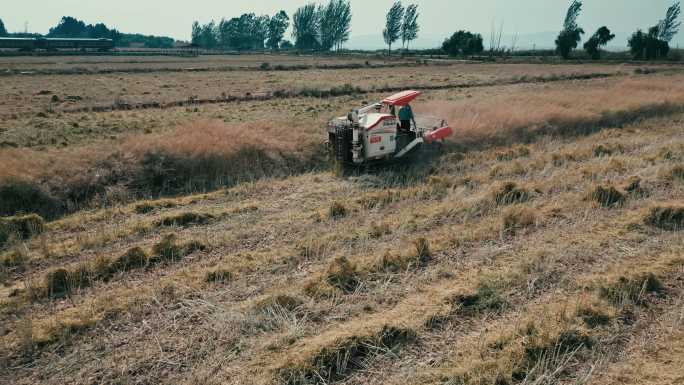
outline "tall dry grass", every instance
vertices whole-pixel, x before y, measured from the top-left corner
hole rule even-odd
[[[290,123],[280,122],[254,122],[242,124],[227,124],[217,120],[199,120],[166,131],[162,134],[126,136],[118,145],[100,144],[64,149],[35,150],[24,148],[10,148],[0,150],[0,180],[17,178],[33,180],[48,177],[57,177],[81,172],[115,156],[123,161],[138,161],[150,152],[159,152],[182,155],[190,157],[210,154],[228,156],[242,149],[251,148],[264,151],[271,155],[280,153],[301,154],[321,136],[319,127],[295,126]]]
[[[453,142],[475,144],[481,141],[503,143],[528,139],[528,136],[540,133],[572,134],[578,130],[584,132],[609,124],[621,125],[637,118],[667,112],[671,110],[684,108],[684,86],[679,77],[665,76],[633,78],[614,80],[599,80],[539,86],[513,86],[498,93],[459,101],[433,101],[417,104],[415,108],[418,114],[424,113],[446,118],[456,132]]]
[[[324,118],[299,121],[261,121],[239,124],[229,124],[214,120],[200,120],[167,130],[160,134],[128,136],[116,144],[97,144],[75,148],[36,151],[31,149],[0,149],[0,197],[4,187],[18,179],[40,186],[68,211],[94,199],[100,204],[127,198],[202,191],[268,176],[282,176],[326,166],[321,151],[324,138]],[[540,85],[519,85],[483,90],[478,96],[454,101],[432,101],[416,104],[416,113],[446,117],[457,134],[449,141],[452,146],[466,148],[530,141],[542,134],[574,135],[589,133],[606,126],[617,126],[646,117],[684,110],[684,83],[681,76],[650,76],[624,79],[581,81]],[[0,214],[13,214],[12,207],[0,207]],[[29,203],[13,211],[32,211]],[[448,97],[453,96],[452,91],[442,93]]]
[[[121,150],[138,156],[151,151],[162,151],[170,153],[179,153],[196,156],[204,154],[220,154],[227,155],[244,148],[249,147],[256,148],[274,153],[283,151],[296,152],[300,151],[312,142],[308,131],[319,131],[293,126],[289,123],[261,121],[238,124],[227,124],[219,120],[199,120],[175,128],[169,132],[153,135],[127,137],[120,146]]]
[[[258,122],[235,125],[228,125],[219,121],[198,121],[175,129],[172,133],[142,138],[131,138],[121,146],[134,160],[139,173],[133,183],[137,188],[155,193],[168,193],[206,190],[267,176],[280,176],[302,171],[317,165],[312,160],[315,156],[319,140],[319,135],[314,135],[305,128],[286,123],[266,122]]]
[[[28,149],[0,150],[0,195],[7,202],[18,202],[16,195],[23,195],[29,186],[40,186],[41,193],[53,199],[57,206],[40,211],[54,217],[61,211],[71,211],[96,198],[98,204],[111,202],[136,196],[149,196],[202,191],[268,176],[282,176],[316,167],[321,134],[318,126],[299,126],[284,122],[254,122],[242,124],[228,124],[215,120],[200,120],[165,131],[163,134],[130,136],[115,145],[99,144],[70,149],[39,151]],[[0,202],[0,214],[9,215],[16,211],[32,211],[30,202],[23,204],[12,203],[15,207],[6,207]]]

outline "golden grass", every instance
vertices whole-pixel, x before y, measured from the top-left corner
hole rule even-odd
[[[593,352],[610,354],[608,362],[620,361],[626,340],[653,321],[645,313],[671,309],[681,271],[681,232],[655,229],[644,221],[651,207],[677,207],[682,189],[661,176],[674,166],[679,140],[676,119],[657,119],[572,140],[547,137],[514,149],[502,147],[447,154],[427,167],[337,178],[326,172],[245,183],[224,191],[140,202],[116,208],[78,213],[48,225],[43,237],[55,244],[46,256],[38,238],[27,241],[22,276],[10,270],[6,287],[0,288],[0,339],[4,347],[0,359],[20,369],[7,373],[12,382],[60,381],[85,382],[97,374],[107,381],[227,383],[308,383],[317,381],[359,383],[501,383],[537,379],[560,367],[571,376],[584,376],[584,367],[594,365]],[[81,265],[117,270],[109,279],[95,280],[87,290],[72,290],[67,299],[28,301],[11,293],[60,269],[76,277]],[[624,204],[601,210],[585,199],[596,185],[631,186],[635,175],[647,195],[631,194]],[[152,226],[169,218],[184,218],[184,213],[212,215],[213,220],[188,222],[173,229],[177,236],[164,238],[169,228]],[[201,155],[201,145],[177,143],[163,150]],[[332,221],[326,218],[334,202],[343,204],[346,214]],[[595,158],[596,143],[623,150]],[[210,244],[212,249],[180,258],[182,249],[194,249]],[[57,345],[64,349],[64,355],[45,354]],[[560,166],[552,159],[555,154],[568,154]],[[168,262],[144,269],[162,257]],[[497,167],[503,171],[493,176],[489,170]],[[144,233],[133,230],[146,223]],[[202,244],[180,240],[200,239]]]
[[[575,83],[566,87],[546,86],[512,90],[490,95],[486,98],[476,98],[460,100],[456,103],[449,101],[433,101],[417,103],[415,109],[418,115],[427,114],[446,118],[450,125],[457,129],[457,135],[450,140],[475,144],[488,139],[506,143],[522,140],[529,140],[536,132],[547,133],[549,129],[558,134],[592,131],[597,125],[614,124],[619,125],[620,116],[626,119],[635,113],[642,115],[651,109],[655,111],[680,108],[684,102],[684,87],[669,77],[622,79],[618,81],[593,81],[589,83]]]
[[[596,186],[590,193],[588,198],[594,201],[600,205],[604,207],[614,207],[622,204],[625,202],[626,198],[625,194],[619,191],[613,186]]]
[[[54,195],[57,203],[65,208],[87,204],[95,198],[113,203],[139,193],[150,194],[202,191],[268,176],[283,176],[326,166],[319,154],[319,145],[324,141],[323,122],[320,118],[299,122],[297,117],[290,120],[258,121],[247,123],[227,123],[217,120],[197,120],[164,129],[161,133],[126,135],[115,144],[95,144],[62,150],[37,151],[23,148],[0,149],[0,162],[7,165],[0,172],[0,182],[7,184],[13,177],[39,184],[46,193]],[[562,135],[592,132],[607,125],[621,125],[643,117],[679,111],[684,103],[684,89],[678,85],[677,76],[652,76],[654,77],[572,83],[562,88],[539,85],[524,87],[511,86],[491,95],[486,91],[476,98],[454,101],[430,101],[417,104],[418,113],[446,117],[458,133],[450,142],[458,146],[480,146],[533,140],[535,136],[550,133]],[[509,170],[508,175],[519,175],[526,171],[519,164]],[[524,148],[517,154],[499,153],[501,159],[526,155]]]

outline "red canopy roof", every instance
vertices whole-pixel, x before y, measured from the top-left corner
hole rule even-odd
[[[403,106],[408,104],[422,94],[420,91],[408,90],[396,94],[389,97],[383,100],[384,104],[396,106]]]

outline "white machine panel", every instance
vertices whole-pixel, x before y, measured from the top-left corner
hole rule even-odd
[[[367,131],[364,140],[364,146],[366,158],[381,158],[393,155],[396,150],[396,142],[397,122],[394,117],[385,117],[375,126]]]

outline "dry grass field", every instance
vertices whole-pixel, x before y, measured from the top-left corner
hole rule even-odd
[[[58,58],[0,59],[0,67],[54,69],[113,67],[122,73],[5,75],[0,87],[0,290],[0,383],[25,384],[389,384],[492,385],[535,384],[681,384],[684,380],[684,118],[684,74],[670,66],[591,65],[451,64],[370,68],[280,70],[241,68],[269,60],[260,57],[200,58],[198,66],[237,67],[230,71],[126,73],[130,64],[119,58]],[[379,89],[419,85],[425,96],[413,106],[417,114],[446,117],[456,131],[441,151],[413,165],[403,164],[340,176],[322,154],[325,121],[360,103],[385,97]],[[269,97],[174,105],[161,104],[192,97],[217,99],[223,91],[231,95],[262,92]],[[114,103],[124,92],[127,102],[160,104],[149,108],[76,109]],[[82,97],[67,108],[61,99],[76,92]],[[314,93],[350,84],[338,93]],[[45,106],[54,94],[61,100],[50,109]],[[327,66],[341,63],[327,57]]]
[[[151,71],[205,69],[237,69],[258,68],[264,63],[270,63],[287,67],[292,66],[314,66],[363,64],[367,61],[375,65],[379,65],[406,62],[403,60],[379,56],[375,57],[351,57],[347,58],[306,55],[290,55],[265,54],[261,55],[208,56],[192,57],[168,56],[29,56],[3,57],[0,66],[0,71],[44,72],[51,73],[127,71]]]

